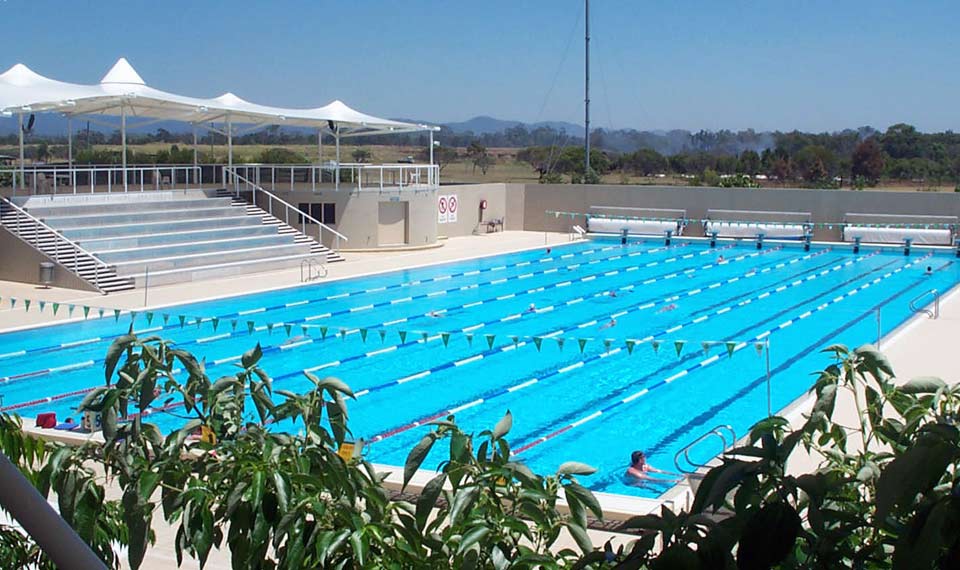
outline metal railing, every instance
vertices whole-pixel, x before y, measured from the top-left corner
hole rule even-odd
[[[295,228],[299,225],[301,233],[309,236],[307,225],[314,225],[318,228],[316,242],[323,244],[323,231],[329,232],[332,237],[333,251],[339,251],[341,241],[348,242],[348,238],[312,216],[266,190],[259,185],[236,172],[236,168],[223,167],[224,175],[224,180],[230,180],[233,185],[234,196],[240,197],[241,193],[252,193],[250,204],[262,209],[271,215],[283,221],[289,226]],[[282,215],[275,214],[275,209],[282,211]],[[261,205],[260,199],[265,201],[265,205]],[[291,222],[291,213],[295,219]]]
[[[13,194],[54,195],[103,192],[138,192],[195,188],[204,184],[202,167],[198,165],[128,165],[125,169],[118,165],[25,165],[22,171],[18,166],[0,167],[0,179],[9,180],[13,187]],[[209,179],[206,183],[215,182]]]
[[[263,188],[273,191],[293,191],[299,188],[308,186],[312,191],[332,185],[335,189],[365,192],[369,191],[416,190],[433,188],[439,185],[439,166],[426,164],[382,164],[340,163],[339,169],[334,161],[322,164],[246,164],[233,166],[235,172]]]
[[[41,233],[48,234],[54,238],[52,256],[54,261],[66,267],[70,267],[66,259],[61,259],[60,246],[65,245],[73,250],[72,261],[72,271],[80,277],[80,261],[82,256],[94,262],[93,284],[100,290],[100,270],[111,268],[96,256],[28,212],[5,197],[0,196],[0,203],[12,208],[16,213],[14,223],[3,223],[6,228],[36,249],[50,256],[52,253],[41,247],[40,242]],[[32,236],[26,231],[32,228]],[[24,217],[29,223],[29,228],[27,222],[23,222]]]
[[[939,318],[940,310],[940,292],[936,289],[931,289],[920,294],[909,302],[909,307],[912,312],[926,314],[931,319],[935,319]],[[918,303],[930,296],[933,296],[932,309],[928,307],[932,304],[928,302],[918,305]]]
[[[724,424],[714,427],[703,434],[685,446],[676,453],[674,459],[674,464],[677,470],[682,473],[693,473],[702,468],[706,467],[707,463],[697,463],[690,458],[690,454],[691,450],[703,442],[713,437],[720,438],[723,452],[727,451],[733,447],[737,440],[736,434],[732,426]],[[686,463],[682,464],[681,457]]]
[[[314,258],[309,258],[301,261],[300,272],[300,279],[301,283],[310,282],[327,277],[328,271],[325,265]]]

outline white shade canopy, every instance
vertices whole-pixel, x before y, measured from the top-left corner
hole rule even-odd
[[[41,76],[22,64],[16,64],[0,76],[0,112],[7,114],[31,112],[59,112],[68,116],[85,115],[126,116],[162,120],[174,120],[197,124],[217,122],[222,123],[261,125],[285,125],[338,131],[342,136],[438,130],[431,126],[384,119],[356,111],[337,99],[322,107],[307,109],[284,108],[255,104],[230,93],[213,98],[198,98],[174,94],[148,86],[126,59],[120,58],[98,83],[92,85],[63,82]]]

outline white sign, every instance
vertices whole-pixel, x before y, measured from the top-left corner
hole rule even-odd
[[[453,223],[457,222],[458,199],[456,195],[449,195],[447,200],[448,216],[448,222]]]
[[[446,195],[438,195],[438,223],[442,224],[447,223],[448,219],[448,199]]]

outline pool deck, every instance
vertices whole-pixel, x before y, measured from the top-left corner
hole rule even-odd
[[[22,304],[11,310],[6,299],[12,297],[53,302],[83,304],[95,307],[130,309],[165,306],[300,285],[300,269],[294,269],[247,276],[152,287],[145,295],[143,290],[105,296],[64,289],[42,289],[32,285],[0,281],[0,295],[4,309],[0,310],[0,330],[18,328],[68,320],[65,310],[54,316],[49,308],[42,313],[32,306],[29,312],[22,310]],[[568,235],[533,232],[503,232],[498,234],[451,238],[441,248],[406,252],[374,253],[345,253],[346,262],[329,265],[328,281],[382,272],[569,243]],[[932,320],[920,315],[885,336],[880,349],[888,356],[899,378],[907,379],[919,376],[938,376],[951,383],[956,383],[958,374],[951,350],[960,330],[960,291],[955,289],[941,298],[940,319]],[[149,550],[142,568],[146,570],[176,567],[173,545],[176,529],[162,522],[156,525],[157,545]],[[601,498],[605,510],[614,519],[659,510],[660,501],[604,494]],[[796,425],[812,404],[809,398],[801,398],[785,411]],[[851,399],[839,398],[836,419],[849,425],[855,409]],[[628,542],[634,537],[599,531],[589,531],[596,545],[601,545],[611,537],[617,545]],[[790,464],[791,471],[800,472],[816,469],[817,457],[798,455]],[[663,498],[677,509],[687,507],[688,492],[681,485]],[[213,551],[206,567],[211,569],[230,568],[228,551]],[[561,536],[559,547],[576,547],[568,536]],[[391,478],[398,478],[400,469],[384,466],[384,471],[396,471]],[[387,480],[388,487],[395,483]]]

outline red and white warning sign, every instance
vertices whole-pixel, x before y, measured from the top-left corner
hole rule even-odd
[[[447,201],[448,217],[447,221],[451,223],[457,222],[458,199],[456,195],[449,195]]]
[[[438,223],[442,224],[447,223],[448,219],[448,197],[445,195],[438,195]]]

